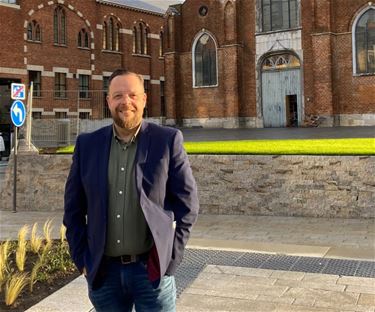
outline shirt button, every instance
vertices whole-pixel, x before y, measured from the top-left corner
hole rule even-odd
[[[119,193],[121,196],[123,192],[121,191],[119,191]]]
[[[118,213],[117,218],[120,218],[120,215]]]
[[[120,240],[117,240],[117,243],[120,243]]]
[[[124,171],[125,170],[124,167],[121,167],[121,171]]]

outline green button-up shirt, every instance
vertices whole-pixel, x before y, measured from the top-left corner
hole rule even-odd
[[[134,166],[137,147],[137,135],[138,131],[128,143],[123,142],[116,134],[115,127],[112,128],[114,134],[112,138],[110,152],[108,168],[108,192],[109,196],[108,209],[107,237],[106,241],[105,252],[106,256],[137,255],[147,252],[152,246],[153,242],[151,234],[140,205],[139,196],[136,187],[135,170]]]

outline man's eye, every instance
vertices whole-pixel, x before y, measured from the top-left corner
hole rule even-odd
[[[122,97],[121,94],[116,94],[118,95],[114,95],[114,99],[120,99]]]

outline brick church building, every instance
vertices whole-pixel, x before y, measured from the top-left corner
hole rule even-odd
[[[274,127],[375,125],[375,3],[363,0],[186,0],[183,4],[170,7],[164,18],[165,41],[166,123],[174,125],[213,127]]]
[[[10,93],[10,84],[15,81],[28,85],[33,80],[33,107],[32,114],[35,119],[70,118],[107,118],[109,114],[105,100],[105,92],[108,87],[108,78],[116,68],[124,67],[143,75],[148,96],[148,115],[153,116],[161,116],[163,112],[164,65],[162,43],[163,33],[163,18],[167,4],[164,10],[145,1],[130,0],[0,0],[0,39],[2,43],[0,62],[0,124],[10,123],[9,110],[11,104]],[[164,2],[174,3],[179,2],[169,0]],[[164,1],[152,1],[157,4]]]
[[[215,127],[266,127],[375,125],[375,3],[363,0],[188,0],[168,8],[168,4],[183,1],[131,0],[0,0],[0,38],[2,45],[0,52],[0,124],[9,123],[10,82],[18,82],[34,84],[32,116],[36,119],[101,119],[110,117],[105,102],[105,92],[108,87],[108,78],[115,68],[124,67],[142,74],[145,79],[145,88],[148,95],[147,116],[167,125]],[[156,3],[164,3],[162,9]]]

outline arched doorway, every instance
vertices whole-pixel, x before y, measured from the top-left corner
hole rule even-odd
[[[281,54],[274,54],[267,57],[263,60],[261,68],[262,84],[262,108],[264,127],[298,127],[302,120],[301,99],[301,86],[300,61],[296,56],[290,53],[283,53]]]

